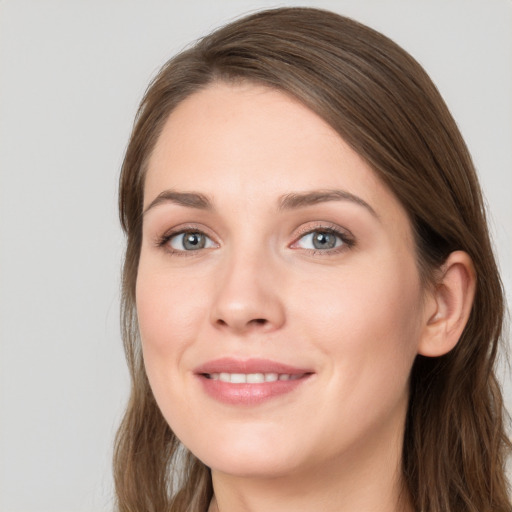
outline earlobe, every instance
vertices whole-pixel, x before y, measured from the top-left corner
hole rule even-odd
[[[418,348],[418,354],[430,357],[436,357],[446,354],[455,347],[469,318],[476,289],[476,277],[473,264],[469,255],[462,251],[454,251],[447,259],[441,269],[441,275],[428,298],[429,307],[426,311],[423,333]]]

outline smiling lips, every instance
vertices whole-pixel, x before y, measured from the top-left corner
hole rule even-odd
[[[210,361],[196,369],[194,373],[200,379],[204,389],[209,396],[221,402],[234,405],[257,405],[269,399],[291,392],[310,377],[313,372],[268,360],[260,359],[254,359],[243,361],[227,358]]]

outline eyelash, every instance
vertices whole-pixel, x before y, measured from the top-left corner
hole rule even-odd
[[[316,232],[331,234],[337,237],[342,242],[340,246],[328,249],[302,249],[313,255],[328,255],[337,254],[351,248],[355,245],[355,240],[352,235],[334,225],[327,225],[323,223],[313,227],[309,226],[300,231],[293,242],[288,246],[293,248],[303,237]],[[178,250],[171,248],[169,243],[173,238],[186,233],[193,233],[205,236],[215,244],[211,236],[194,226],[184,226],[166,233],[157,239],[156,244],[159,247],[164,249],[169,253],[173,255],[184,256],[194,256],[201,252],[201,250]]]

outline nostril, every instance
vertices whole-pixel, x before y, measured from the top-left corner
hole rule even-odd
[[[269,320],[262,318],[254,318],[248,321],[237,319],[232,319],[231,321],[228,319],[218,318],[215,322],[218,327],[223,328],[230,327],[234,328],[238,330],[243,330],[250,329],[256,327],[263,327],[269,325]]]

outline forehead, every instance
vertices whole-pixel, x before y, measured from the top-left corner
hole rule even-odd
[[[318,116],[297,101],[282,92],[262,86],[246,83],[235,85],[216,83],[190,96],[171,113],[157,142],[149,163],[149,174],[167,173],[171,168],[176,171],[185,166],[194,166],[194,175],[189,175],[192,180],[200,176],[204,180],[211,176],[217,177],[227,169],[232,171],[233,176],[251,173],[253,176],[267,174],[268,179],[293,166],[297,180],[308,168],[315,172],[314,166],[322,162],[322,167],[332,167],[343,142],[337,134]],[[298,156],[302,157],[302,164],[298,165]]]
[[[287,94],[267,87],[249,83],[237,84],[215,83],[189,97],[178,105],[167,120],[149,161],[144,201],[146,207],[163,190],[199,191],[219,201],[274,201],[278,195],[315,189],[342,189],[359,196],[378,210],[394,216],[406,216],[400,204],[365,161],[340,137],[336,131],[315,113]]]

